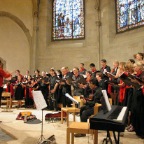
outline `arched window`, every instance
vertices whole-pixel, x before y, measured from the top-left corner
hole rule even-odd
[[[85,35],[84,24],[84,1],[82,0],[54,0],[53,3],[53,31],[52,36],[53,40],[61,40],[78,39],[83,39]]]
[[[144,25],[144,0],[116,0],[116,4],[117,16],[117,32],[121,32],[132,29],[133,28],[138,27]]]

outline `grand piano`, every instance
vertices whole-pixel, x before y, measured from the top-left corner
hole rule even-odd
[[[115,143],[118,144],[119,144],[120,134],[120,132],[124,132],[126,125],[127,116],[128,112],[127,107],[119,106],[113,105],[115,106],[112,106],[110,111],[106,112],[106,113],[102,110],[97,114],[90,118],[90,129],[102,130],[106,130],[107,132],[107,136],[104,140],[103,143],[105,140],[107,144],[109,140],[112,144],[112,142],[109,131],[113,131]],[[118,132],[118,136],[116,137],[115,131],[116,132]]]

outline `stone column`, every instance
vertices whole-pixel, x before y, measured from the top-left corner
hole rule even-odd
[[[31,46],[32,46],[30,50],[31,50],[30,54],[31,52],[30,60],[31,64],[30,62],[30,71],[33,72],[37,67],[37,53],[38,39],[38,32],[39,28],[38,23],[38,18],[39,8],[39,4],[37,0],[36,2],[33,9],[33,31],[32,42]]]
[[[98,68],[100,68],[101,53],[101,28],[100,30],[101,24],[101,17],[100,4],[100,0],[95,0],[96,4],[95,2],[96,16],[96,20],[97,32],[98,32],[97,36],[97,40],[98,44],[97,42],[98,54],[98,62],[99,60],[98,64]]]

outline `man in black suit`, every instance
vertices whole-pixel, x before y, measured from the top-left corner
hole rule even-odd
[[[102,66],[100,70],[100,72],[105,73],[106,72],[110,72],[111,70],[110,66],[107,66],[107,62],[106,59],[101,59],[101,66]]]
[[[86,101],[85,99],[83,100],[84,106],[81,107],[80,112],[80,118],[81,122],[87,122],[88,118],[93,114],[94,114],[94,109],[95,103],[99,103],[101,102],[102,94],[101,88],[99,86],[98,80],[95,79],[97,78],[94,78],[90,80],[89,84],[89,88],[88,93],[87,92],[89,98]],[[75,137],[83,137],[87,135],[84,134],[75,134]]]

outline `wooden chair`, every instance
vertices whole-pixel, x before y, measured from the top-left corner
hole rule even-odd
[[[68,128],[67,126],[67,132],[66,143],[69,144],[70,144],[70,138],[71,140],[71,144],[74,144],[74,133],[86,134],[90,134],[94,135],[93,143],[96,144],[98,144],[98,132],[99,131],[90,129],[90,125],[89,122],[72,122]],[[94,107],[94,114],[98,113],[99,107],[102,105],[97,103],[96,103]]]
[[[94,136],[94,141],[93,139],[94,144],[98,144],[98,131],[96,130],[91,130],[89,127],[89,123],[87,122],[72,122],[68,128],[67,126],[67,133],[66,140],[66,144],[70,144],[70,138],[71,140],[71,144],[74,144],[74,133],[87,134],[93,134]]]
[[[79,97],[81,96],[73,96],[73,97],[77,102],[78,100],[79,106],[80,107],[84,106],[83,105],[83,102],[81,98]],[[76,106],[74,102],[73,105],[74,108]]]
[[[94,107],[94,115],[96,115],[98,113],[99,109],[102,105],[103,104],[97,103],[96,103]],[[109,98],[110,105],[112,105],[112,98]]]
[[[69,125],[69,113],[73,113],[73,121],[75,121],[75,117],[76,113],[79,113],[80,111],[80,109],[75,107],[64,107],[62,108],[61,109],[61,122],[63,125],[63,120],[64,116],[63,118],[63,112],[67,113],[66,114],[67,124],[68,127]]]
[[[12,107],[14,105],[18,105],[18,100],[12,100]],[[21,103],[23,105],[25,105],[25,100],[22,100]]]
[[[75,121],[75,117],[76,113],[79,113],[80,111],[80,109],[76,107],[75,103],[74,102],[72,107],[62,107],[61,110],[61,123],[63,123],[63,112],[67,113],[66,114],[67,126],[69,126],[69,113],[73,113],[73,121]],[[83,105],[82,100],[81,101],[80,96],[73,96],[73,98],[79,102],[80,107]]]
[[[98,144],[98,130],[91,130],[89,126],[90,126],[89,122],[72,122],[67,128],[67,132],[66,143],[69,144],[70,144],[70,138],[71,140],[71,144],[74,144],[74,133],[87,134],[92,134],[94,135],[94,139],[93,143],[96,144]],[[102,105],[98,103],[96,103],[94,107],[94,115],[96,115],[98,113],[99,109]],[[112,99],[111,98],[109,99],[111,106],[112,104]]]
[[[10,110],[10,109],[12,106],[12,102],[11,93],[9,92],[2,92],[2,97],[6,99],[7,100],[2,100],[2,104],[4,101],[6,104],[5,112],[6,111]]]

